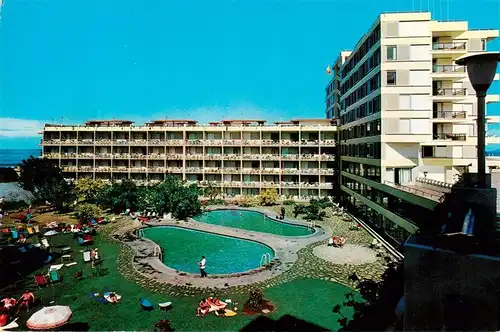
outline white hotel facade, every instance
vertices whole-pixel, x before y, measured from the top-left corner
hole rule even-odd
[[[201,125],[192,120],[160,120],[136,126],[130,121],[87,121],[83,126],[53,125],[46,124],[43,131],[42,155],[57,162],[67,178],[76,180],[83,178],[101,179],[106,181],[130,179],[142,184],[161,181],[169,174],[191,183],[196,183],[203,187],[209,184],[220,188],[226,197],[245,195],[257,195],[264,188],[275,188],[283,198],[301,199],[322,196],[331,196],[338,175],[335,165],[337,128],[329,119],[303,119],[269,125],[259,120],[228,120]]]
[[[432,217],[432,212],[441,198],[463,172],[477,172],[477,134],[476,117],[477,113],[476,96],[464,67],[455,64],[455,60],[465,55],[487,51],[487,43],[500,35],[498,30],[471,30],[465,21],[442,22],[431,20],[431,13],[392,13],[381,14],[359,41],[353,51],[343,51],[336,60],[334,75],[326,89],[326,112],[328,118],[339,117],[340,173],[340,184],[344,203],[395,243],[399,243],[418,229],[418,222]],[[487,95],[486,103],[499,102],[499,95]],[[498,117],[488,117],[489,122],[498,122]]]

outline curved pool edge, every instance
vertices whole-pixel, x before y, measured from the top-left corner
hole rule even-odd
[[[239,240],[251,242],[259,244],[267,247],[273,251],[274,256],[270,264],[256,268],[240,272],[231,273],[227,274],[211,274],[207,277],[216,278],[233,278],[242,276],[255,274],[262,271],[267,269],[281,262],[277,254],[279,249],[275,248],[270,244],[258,240],[250,239],[239,236],[228,235],[217,233],[212,231],[200,230],[195,229],[179,225],[159,225],[157,226],[141,227],[133,231],[136,234],[139,229],[152,228],[176,228],[183,229],[191,231],[200,232],[231,238],[239,239]],[[182,276],[201,277],[196,273],[192,273],[175,269],[167,265],[160,259],[156,258],[159,262],[161,264],[168,270]],[[146,237],[138,237],[142,240],[145,240],[152,243],[154,246],[158,246],[163,249],[159,244],[152,240]]]
[[[321,232],[317,232],[311,236],[289,239],[275,235],[248,231],[196,222],[184,222],[168,219],[161,221],[147,222],[143,225],[137,224],[125,232],[131,234],[135,240],[130,241],[116,240],[132,250],[132,256],[130,262],[134,270],[152,283],[188,288],[195,292],[201,292],[205,289],[223,289],[238,292],[242,289],[237,286],[243,286],[265,282],[269,280],[275,280],[294,266],[298,258],[298,252],[310,244],[325,240],[331,235],[332,231],[328,226],[323,227]],[[153,257],[139,257],[139,250],[145,246],[152,250],[153,246],[158,246],[155,242],[148,239],[137,238],[134,234],[137,229],[148,227],[162,226],[171,225],[198,230],[203,230],[222,235],[238,237],[254,241],[256,236],[265,238],[264,244],[269,245],[267,241],[272,241],[270,246],[275,252],[275,258],[279,258],[281,264],[252,274],[236,276],[229,278],[222,277],[218,278],[212,277],[202,278],[198,275],[179,272],[164,265],[160,259]],[[150,268],[145,271],[144,266]]]
[[[283,220],[278,219],[267,212],[265,212],[258,208],[247,207],[229,206],[214,206],[212,207],[208,207],[201,213],[223,210],[238,210],[242,211],[255,212],[260,214],[270,219],[275,222],[298,227],[310,228],[306,222],[301,220],[288,218],[288,217]],[[298,235],[288,236],[276,234],[268,233],[269,234],[286,238],[303,238],[315,236],[319,231],[318,229],[322,229],[322,225],[315,225],[312,229],[315,231],[310,234],[304,235]],[[266,232],[253,231],[260,233],[264,233]],[[190,218],[197,222],[201,222],[194,219]],[[228,227],[227,225],[222,227]]]

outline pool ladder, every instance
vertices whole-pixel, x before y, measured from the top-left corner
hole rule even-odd
[[[314,220],[310,221],[307,222],[307,227],[313,229],[315,228],[316,224]]]
[[[269,253],[266,253],[261,256],[260,267],[261,265],[261,267],[271,263],[271,257]]]
[[[143,238],[144,237],[144,233],[143,229],[139,229],[137,232],[137,236],[140,238]]]

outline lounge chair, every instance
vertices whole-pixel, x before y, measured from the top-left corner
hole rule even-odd
[[[48,282],[45,276],[40,274],[35,274],[37,275],[34,275],[35,282],[39,288],[44,287],[42,286],[47,286]]]
[[[41,240],[42,246],[46,249],[50,247],[50,245],[47,239],[45,238]]]
[[[60,282],[62,281],[62,279],[58,270],[53,270],[49,272],[50,281],[51,283]]]
[[[153,305],[150,300],[141,298],[140,297],[139,302],[140,306],[145,310],[152,310],[154,309]]]
[[[91,261],[90,252],[91,251],[84,251],[83,254],[83,258],[84,262],[89,262]]]

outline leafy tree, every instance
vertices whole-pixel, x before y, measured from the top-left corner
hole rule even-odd
[[[76,214],[77,217],[80,222],[87,222],[95,218],[99,217],[102,213],[102,211],[99,206],[89,203],[82,203],[77,205],[75,210]]]
[[[68,211],[71,205],[75,199],[74,190],[74,185],[69,183],[63,179],[54,179],[43,184],[37,191],[37,197],[42,200],[49,201],[57,210],[62,211]]]
[[[42,187],[52,182],[64,180],[61,170],[54,161],[42,158],[35,158],[31,156],[27,159],[25,159],[19,164],[20,168],[19,183],[23,189],[30,191],[38,198],[43,199],[39,193]]]
[[[395,320],[395,316],[394,309],[404,293],[404,271],[402,263],[389,263],[388,267],[382,276],[381,281],[377,281],[369,279],[365,280],[360,280],[356,274],[351,275],[350,279],[357,283],[357,288],[363,300],[364,301],[356,301],[352,293],[346,294],[346,300],[341,304],[336,304],[333,309],[333,312],[342,316],[337,320],[343,327],[340,331],[367,331],[365,330],[379,331],[386,330]],[[353,318],[349,321],[347,317],[342,314],[342,307],[354,309]]]
[[[326,212],[323,210],[325,206],[330,206],[326,202],[319,200],[315,199],[311,199],[308,205],[295,205],[293,212],[294,218],[296,218],[300,215],[304,215],[304,218],[308,220],[323,220],[326,216]]]
[[[260,204],[265,206],[274,205],[277,203],[278,197],[279,197],[278,192],[275,188],[268,188],[263,190],[262,190],[259,195]]]
[[[171,212],[173,217],[179,220],[185,220],[198,214],[201,213],[201,203],[198,198],[199,198],[199,189],[194,185],[187,187],[182,187],[179,191],[177,196],[175,197],[176,201],[172,203],[172,208]]]
[[[211,182],[209,182],[207,187],[204,188],[203,191],[204,196],[208,197],[210,201],[214,201],[217,197],[221,195],[221,188],[216,186]]]
[[[96,197],[100,205],[106,208],[110,209],[114,212],[121,212],[127,209],[133,210],[137,208],[137,204],[139,199],[139,192],[138,188],[133,181],[129,180],[123,180],[118,183],[114,183],[104,186]]]
[[[242,207],[251,207],[258,206],[259,204],[259,198],[254,196],[243,195],[238,201],[237,204]]]
[[[294,218],[297,218],[298,216],[306,213],[306,206],[304,205],[294,205],[293,214]]]
[[[106,185],[102,180],[95,180],[88,178],[83,178],[78,180],[77,181],[75,187],[75,193],[78,201],[87,202],[95,202],[100,190]]]

